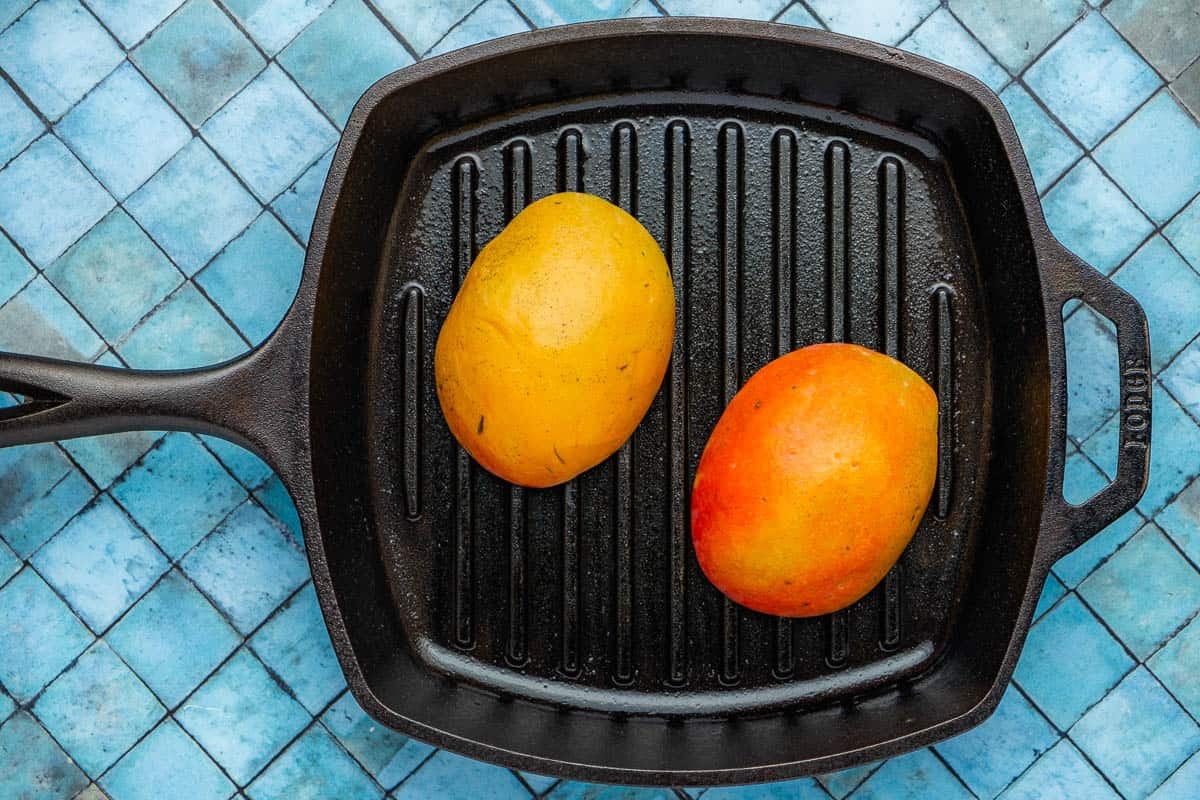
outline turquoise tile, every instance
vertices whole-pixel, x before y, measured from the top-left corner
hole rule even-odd
[[[137,327],[124,342],[118,345],[118,352],[133,368],[154,369],[178,369],[215,364],[229,359],[247,349],[247,345],[191,283],[185,283]]]
[[[114,206],[114,200],[67,148],[54,135],[44,135],[0,171],[0,224],[15,243],[22,247],[26,256],[38,266],[46,266],[108,212]]]
[[[108,627],[159,578],[168,567],[168,562],[146,537],[108,497],[102,495],[95,503],[73,519],[64,529],[34,555],[32,564],[94,631],[100,632]]]
[[[16,20],[33,4],[34,0],[11,0],[0,7],[0,31],[7,27]]]
[[[611,18],[621,16],[630,5],[630,0],[518,0],[517,4],[529,19],[538,27],[542,27]]]
[[[7,236],[0,232],[0,305],[4,304],[26,285],[36,274],[34,269]]]
[[[1156,521],[1163,530],[1195,564],[1200,564],[1200,480],[1193,480],[1156,516]]]
[[[539,795],[546,793],[552,787],[559,782],[560,779],[552,777],[523,772],[518,772],[519,777],[531,788]],[[693,797],[698,796],[704,789],[693,789],[684,788],[684,792]]]
[[[485,0],[452,29],[428,52],[429,56],[447,52],[490,39],[527,30],[529,25],[506,0]]]
[[[29,557],[95,497],[95,488],[73,467],[44,494],[30,502],[4,526],[2,535],[15,552],[22,558]]]
[[[4,692],[0,689],[0,725],[2,725],[17,708],[15,702]],[[1,550],[3,545],[0,545]]]
[[[111,494],[172,559],[178,559],[209,532],[247,497],[246,492],[209,451],[192,434],[170,433],[112,488]],[[171,503],[163,503],[165,496],[173,497]]]
[[[295,36],[320,15],[331,4],[332,0],[226,0],[225,5],[240,21],[253,38],[269,55],[273,55],[284,48]]]
[[[1032,627],[1015,672],[1015,679],[1038,708],[1060,729],[1067,729],[1090,707],[1102,698],[1134,664],[1121,646],[1074,595],[1068,595]]]
[[[1144,518],[1135,510],[1127,513],[1100,532],[1095,534],[1069,554],[1060,559],[1053,567],[1054,574],[1069,588],[1075,587],[1133,535],[1144,523]]]
[[[1122,681],[1116,688],[1086,714],[1070,731],[1072,739],[1125,797],[1145,797],[1200,747],[1200,728],[1144,667],[1140,667]]]
[[[325,800],[332,797],[341,800],[382,800],[384,792],[320,725],[314,725],[302,735],[252,783],[246,788],[245,793],[250,800]]]
[[[0,65],[42,112],[51,120],[60,117],[123,60],[120,47],[89,12],[76,0],[41,0],[0,36]]]
[[[892,45],[897,44],[937,7],[937,0],[912,0],[904,3],[880,4],[871,0],[814,0],[807,4],[833,31]]]
[[[406,778],[435,751],[431,746],[392,731],[369,717],[359,706],[350,693],[346,691],[321,717],[323,724],[384,788],[390,789]]]
[[[168,707],[174,708],[223,661],[239,644],[240,638],[214,608],[178,570],[172,570],[126,614],[106,635],[106,640],[115,652],[124,659]]]
[[[217,766],[173,720],[166,719],[119,761],[99,782],[113,800],[160,800],[164,798],[186,798],[190,800],[226,800],[233,795],[235,787]]]
[[[828,800],[828,796],[814,778],[803,778],[794,780],[750,786],[721,787],[709,789],[699,796],[707,800]],[[607,791],[595,796],[615,800],[668,800],[674,796],[668,789],[644,789],[628,794],[622,794],[622,787],[607,787]],[[589,800],[593,795],[576,795],[581,800]],[[556,798],[559,796],[557,790],[549,795]],[[562,784],[568,786],[581,784]],[[574,797],[568,794],[563,797]]]
[[[438,43],[446,33],[479,4],[478,0],[444,0],[444,2],[430,3],[425,0],[372,0],[374,5],[417,53],[424,53]]]
[[[87,0],[88,7],[120,41],[128,49],[137,44],[181,4],[182,0]]]
[[[1155,235],[1140,248],[1113,276],[1117,283],[1138,298],[1149,320],[1151,339],[1152,365],[1155,370],[1161,369],[1200,332],[1200,316],[1195,313],[1200,306],[1200,277],[1160,235]]]
[[[800,3],[794,3],[786,9],[784,13],[779,16],[776,21],[781,23],[820,29],[824,27],[821,22]]]
[[[0,538],[0,586],[2,586],[14,575],[19,571],[22,565],[21,561],[7,544]],[[7,715],[0,708],[0,721]],[[5,702],[2,694],[0,694],[0,707]]]
[[[306,711],[283,691],[254,656],[244,649],[238,651],[220,670],[207,680],[175,714],[176,720],[238,784],[245,785],[312,720]]]
[[[1098,470],[1092,462],[1068,442],[1066,462],[1064,470],[1063,496],[1070,504],[1081,505],[1110,483],[1109,478]]]
[[[768,20],[774,17],[789,4],[786,0],[666,0],[660,0],[660,5],[672,16],[705,16],[728,17]]]
[[[8,693],[21,702],[29,701],[51,680],[61,672],[93,639],[87,629],[33,569],[25,568],[0,589],[0,618],[6,621],[5,633],[6,641],[20,642],[22,646],[0,648],[0,682]],[[6,771],[0,770],[1,780]]]
[[[528,800],[531,796],[528,791],[512,773],[500,767],[469,759],[444,751],[439,751],[392,793],[395,800],[423,800],[430,797],[436,797],[445,800],[471,800],[475,798],[486,797],[496,800]]]
[[[1090,158],[1085,158],[1069,171],[1045,196],[1043,206],[1048,225],[1058,239],[1090,265],[1109,274],[1153,231],[1153,225],[1145,216],[1103,173]]]
[[[5,119],[5,124],[0,130],[0,166],[12,159],[44,131],[45,127],[34,112],[13,90],[6,82],[0,80],[0,119]]]
[[[1028,161],[1039,191],[1044,191],[1074,163],[1083,152],[1079,147],[1020,84],[1012,83],[1000,95],[1017,129],[1023,150]]]
[[[213,153],[203,141],[197,138],[192,140],[149,181],[126,201],[127,209],[186,274],[192,275],[257,216],[261,207]]]
[[[243,635],[253,630],[309,576],[308,566],[300,545],[284,527],[272,519],[254,503],[248,502],[238,508],[183,560],[182,565],[186,573],[227,616]]]
[[[249,640],[250,646],[268,668],[280,676],[295,698],[313,714],[318,714],[347,686],[329,638],[314,589],[311,584],[299,592]]]
[[[978,798],[994,798],[1044,752],[1058,742],[1059,734],[1041,714],[1014,688],[1009,687],[994,714],[981,725],[964,734],[937,745],[936,749],[958,776]]]
[[[299,541],[302,536],[301,523],[293,502],[279,478],[275,476],[268,480],[264,485],[254,492],[255,496],[274,517],[288,527]]]
[[[217,304],[248,340],[255,343],[265,340],[278,324],[292,303],[299,285],[305,254],[304,250],[272,214],[265,212],[195,277],[197,282],[212,301]]]
[[[253,489],[262,485],[273,473],[270,467],[255,454],[229,441],[215,437],[200,435],[201,440],[246,488]]]
[[[204,124],[202,132],[208,142],[264,202],[268,202],[285,189],[309,166],[337,140],[337,132],[279,67],[272,64]]]
[[[72,469],[70,462],[59,448],[52,444],[37,444],[0,450],[0,495],[6,499],[0,506],[0,535],[5,535],[13,520],[21,515],[28,507],[49,493]]]
[[[1123,119],[1131,113],[1160,86],[1161,81],[1153,71],[1104,19],[1099,12],[1093,11],[1082,21],[1075,25],[1029,68],[1025,75],[1026,83],[1086,146],[1093,147]]]
[[[1087,307],[1083,307],[1069,318],[1064,326],[1065,333],[1068,393],[1068,434],[1079,442],[1086,439],[1116,412],[1120,398],[1120,378],[1116,346],[1116,330],[1111,321]]]
[[[105,343],[43,276],[38,276],[0,309],[0,350],[20,352],[47,357],[71,360],[92,360],[103,352]]]
[[[1197,678],[1197,666],[1200,662],[1200,617],[1196,617],[1146,662],[1147,666],[1184,708],[1195,717],[1200,716],[1200,682]]]
[[[111,800],[97,784],[92,783],[81,792],[74,797],[73,800]]]
[[[1200,786],[1200,753],[1197,753],[1186,762],[1157,789],[1151,794],[1149,800],[1194,800],[1197,786]]]
[[[142,682],[102,641],[98,641],[42,693],[33,708],[34,713],[45,727],[88,774],[100,775],[160,720],[166,711]]]
[[[61,442],[63,447],[97,486],[105,490],[130,466],[144,455],[163,435],[158,432],[133,432],[81,438]]]
[[[1161,224],[1170,219],[1200,191],[1200,124],[1188,114],[1166,90],[1158,93],[1099,146],[1094,153],[1096,159],[1154,221]]]
[[[1193,0],[1114,0],[1105,6],[1104,14],[1133,46],[1169,80],[1174,79],[1200,54],[1200,14]]]
[[[1039,0],[1035,2],[997,3],[986,0],[950,0],[949,7],[995,57],[1014,74],[1023,69],[1044,50],[1055,38],[1072,24],[1086,6],[1079,0]]]
[[[1038,620],[1064,596],[1067,590],[1062,583],[1055,575],[1051,574],[1047,578],[1034,613],[1034,621]]]
[[[933,797],[943,800],[969,799],[972,795],[963,785],[929,749],[923,749],[890,760],[863,783],[853,796],[857,800],[922,800]]]
[[[189,140],[191,135],[187,125],[160,97],[131,64],[124,62],[65,116],[55,128],[58,133],[115,198],[122,199],[141,185]]]
[[[272,202],[272,207],[288,227],[302,242],[307,243],[317,206],[333,156],[333,148],[305,172],[294,184],[282,193]]]
[[[116,342],[183,281],[183,276],[132,219],[121,209],[117,207],[45,270],[46,276],[109,342]]]
[[[944,7],[934,12],[900,43],[900,47],[951,66],[972,75],[982,81],[996,92],[1010,79],[1008,73]]]
[[[19,711],[0,727],[0,762],[6,766],[0,773],[0,796],[22,800],[59,800],[73,796],[88,785],[88,778],[33,718],[24,711]]]
[[[1081,797],[1090,800],[1121,800],[1119,796],[1068,739],[1063,739],[1046,753],[1006,791],[1000,796],[1001,800],[1045,800],[1049,798]]]
[[[1164,235],[1189,262],[1194,269],[1200,270],[1200,195],[1191,201],[1163,230]]]
[[[344,125],[354,105],[365,90],[379,78],[413,62],[413,58],[398,40],[360,0],[337,0],[324,14],[298,36],[278,57],[279,62],[304,90],[339,126]],[[337,58],[329,58],[331,53],[339,54]]]
[[[265,66],[265,60],[229,17],[210,0],[190,0],[129,55],[189,122],[197,127],[244,86]]]

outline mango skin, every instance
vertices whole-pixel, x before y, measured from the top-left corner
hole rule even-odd
[[[518,485],[539,488],[560,484],[605,460],[629,438],[651,404],[668,366],[674,336],[675,296],[669,267],[656,241],[631,215],[601,198],[581,193],[559,193],[540,199],[523,210],[479,254],[468,271],[439,334],[435,354],[436,389],[444,416],[454,436],[479,464],[496,475]]]
[[[914,535],[933,490],[937,468],[938,403],[935,393],[921,377],[893,358],[850,344],[821,344],[800,349],[772,361],[750,379],[729,404],[710,437],[698,467],[691,500],[692,537],[699,564],[709,580],[732,600],[755,611],[787,617],[815,617],[845,608],[863,597],[885,576]]]

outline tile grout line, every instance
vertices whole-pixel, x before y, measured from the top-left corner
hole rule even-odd
[[[414,59],[414,63],[421,60],[421,57],[416,50],[391,22],[375,5],[375,0],[362,0],[364,4],[375,16],[378,20],[385,28],[402,46],[409,54]]]

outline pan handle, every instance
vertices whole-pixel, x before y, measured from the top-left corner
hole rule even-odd
[[[210,434],[229,439],[259,454],[279,472],[288,467],[297,450],[297,433],[304,387],[298,384],[298,370],[284,347],[271,346],[275,338],[228,362],[199,369],[172,371],[131,370],[0,352],[0,390],[22,395],[26,402],[0,410],[0,447],[28,444],[133,430],[171,430]]]
[[[1110,484],[1081,505],[1070,504],[1062,496],[1064,463],[1065,419],[1060,424],[1062,429],[1055,445],[1057,452],[1051,463],[1056,464],[1053,497],[1057,502],[1062,538],[1051,557],[1054,562],[1080,545],[1135,506],[1144,493],[1148,481],[1151,440],[1152,391],[1151,356],[1147,319],[1140,305],[1131,295],[1055,241],[1058,300],[1060,304],[1072,299],[1081,299],[1115,323],[1120,380],[1119,447],[1116,476]],[[1060,354],[1059,391],[1066,400],[1065,347]],[[1061,313],[1057,313],[1058,325],[1062,324]]]

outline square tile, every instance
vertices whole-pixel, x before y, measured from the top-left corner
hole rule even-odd
[[[529,29],[529,25],[506,0],[484,0],[446,34],[426,55],[436,55],[509,34],[521,32]]]
[[[159,800],[163,798],[187,798],[191,800],[225,800],[234,793],[235,787],[217,766],[173,720],[166,719],[114,766],[100,781],[113,800]]]
[[[891,45],[898,43],[938,6],[937,0],[916,0],[912,2],[889,4],[880,4],[871,0],[810,0],[808,5],[833,31]]]
[[[204,125],[203,136],[263,201],[269,201],[285,189],[309,166],[337,140],[337,132],[282,70],[272,64]]]
[[[38,276],[0,309],[0,349],[53,358],[89,361],[104,351],[104,343],[72,307],[42,276]]]
[[[0,130],[0,167],[12,159],[44,131],[45,127],[35,113],[13,90],[6,81],[0,80],[0,119],[5,119],[5,125]]]
[[[1116,342],[1116,329],[1112,322],[1086,305],[1071,316],[1064,325],[1065,334],[1068,393],[1068,434],[1079,442],[1087,438],[1117,411],[1120,398],[1120,380]]]
[[[0,224],[37,266],[45,266],[88,230],[114,206],[114,200],[65,146],[52,135],[44,135],[0,172]]]
[[[971,794],[962,784],[930,750],[923,749],[889,760],[864,783],[852,796],[857,800],[922,800],[933,797],[943,800],[953,800],[957,798],[972,798]]]
[[[1036,608],[1034,614],[1034,620],[1039,619],[1057,603],[1065,594],[1067,590],[1061,582],[1051,573],[1046,580]]]
[[[33,4],[34,0],[9,0],[11,1],[0,7],[0,31],[7,27],[16,20]]]
[[[7,532],[13,519],[22,515],[28,506],[48,494],[72,469],[70,462],[59,448],[51,443],[0,449],[0,495],[6,499],[0,506],[0,532],[8,538]]]
[[[1058,728],[1065,730],[1106,693],[1135,664],[1120,645],[1074,595],[1068,595],[1032,627],[1014,676],[1025,693]]]
[[[1200,574],[1171,544],[1155,524],[1151,523],[1144,527],[1078,587],[1079,593],[1140,660],[1144,660],[1200,609]]]
[[[239,645],[240,638],[213,607],[180,572],[173,570],[134,606],[106,635],[107,642],[137,673],[168,707],[175,707]]]
[[[180,5],[183,0],[87,0],[87,4],[95,14],[126,48],[131,48],[138,43]]]
[[[258,44],[270,55],[274,55],[284,48],[299,33],[314,20],[318,18],[333,0],[226,0],[225,5],[235,15]]]
[[[1072,552],[1058,561],[1053,568],[1054,574],[1069,588],[1075,587],[1109,557],[1137,531],[1146,521],[1137,511],[1128,512],[1099,533],[1095,534]]]
[[[1165,89],[1157,94],[1122,125],[1095,150],[1094,157],[1153,220],[1161,224],[1167,221],[1200,191],[1200,124],[1188,114]]]
[[[1114,280],[1138,299],[1146,313],[1150,326],[1153,369],[1160,370],[1186,345],[1200,332],[1200,317],[1195,312],[1200,306],[1200,277],[1160,235],[1155,235],[1133,254],[1124,266],[1114,274]]]
[[[33,569],[25,568],[0,589],[0,628],[6,641],[22,643],[20,647],[0,648],[0,682],[11,695],[21,702],[29,701],[94,639],[86,628]]]
[[[116,342],[183,281],[183,276],[125,212],[118,207],[112,211],[65,253],[46,269],[45,275],[109,342]]]
[[[900,47],[951,66],[978,78],[996,92],[1009,80],[1009,75],[963,27],[946,8],[940,8],[933,13],[900,43]]]
[[[20,570],[22,563],[9,546],[0,538],[0,586],[4,585],[8,580]],[[0,721],[6,715],[3,707],[7,698],[0,692]]]
[[[1063,739],[1046,753],[1006,791],[1000,796],[1002,800],[1043,800],[1047,798],[1081,797],[1090,800],[1121,800],[1119,796],[1068,739]]]
[[[1068,440],[1063,486],[1063,498],[1073,505],[1082,505],[1111,482],[1108,476],[1104,474]]]
[[[302,735],[252,783],[245,789],[249,800],[324,800],[331,797],[340,800],[381,800],[384,792],[320,725],[314,725]]]
[[[88,786],[88,778],[36,721],[24,711],[19,711],[0,727],[0,762],[6,766],[0,773],[0,796],[30,800],[59,800],[73,795]]]
[[[630,4],[630,0],[517,0],[517,4],[529,19],[538,27],[546,27],[571,23],[613,18],[622,16]]]
[[[107,496],[101,496],[99,500],[76,517],[58,534],[34,555],[32,563],[94,631],[101,632],[110,625],[161,576],[168,566],[166,559]]]
[[[185,283],[136,328],[117,349],[133,368],[156,369],[179,369],[202,366],[222,362],[248,349],[246,344],[207,299],[190,283]]]
[[[1200,747],[1200,728],[1162,687],[1144,667],[1140,667],[1122,681],[1112,692],[1086,714],[1071,730],[1071,737],[1125,797],[1141,797],[1147,795]]]
[[[126,207],[184,272],[191,276],[256,217],[261,207],[213,153],[203,141],[197,138],[192,140],[147,183],[126,201]]]
[[[423,800],[430,797],[449,798],[468,798],[487,797],[496,800],[528,800],[530,793],[511,772],[500,767],[466,758],[446,751],[439,751],[423,765],[393,793],[394,800]]]
[[[372,719],[361,709],[350,693],[346,691],[322,716],[322,722],[354,757],[385,788],[390,789],[406,778],[434,752],[434,748],[416,740],[410,739],[383,726]]]
[[[276,198],[272,207],[288,227],[302,242],[307,243],[319,199],[327,176],[334,152],[332,147],[325,155],[308,169],[295,183]]]
[[[92,783],[81,792],[74,797],[73,800],[112,800],[97,784]]]
[[[1150,800],[1192,800],[1195,795],[1195,787],[1200,786],[1200,752],[1192,757],[1174,773],[1157,789],[1150,796]]]
[[[546,792],[561,780],[553,777],[538,775],[520,771],[519,770],[518,775],[536,794],[540,795]],[[682,787],[685,794],[694,797],[698,796],[705,790],[703,788],[693,787]]]
[[[1015,125],[1039,191],[1045,191],[1083,152],[1020,84],[1012,83],[999,95]]]
[[[800,3],[793,3],[775,20],[780,23],[819,29],[823,29],[824,25]]]
[[[142,457],[163,435],[158,432],[136,431],[132,432],[74,439],[62,442],[62,446],[79,465],[86,474],[102,489],[106,489],[131,465]]]
[[[1191,265],[1195,269],[1200,270],[1200,194],[1192,202],[1164,227],[1163,232],[1166,237]]]
[[[339,125],[344,125],[354,105],[365,90],[379,78],[413,62],[413,58],[398,40],[360,0],[338,0],[324,14],[298,36],[279,56],[278,61],[316,103]]]
[[[251,342],[261,342],[275,329],[294,299],[299,284],[306,252],[273,214],[265,212],[197,275],[195,279],[208,295]]]
[[[172,559],[179,559],[247,497],[246,492],[200,442],[190,434],[170,433],[111,489],[111,494]]]
[[[256,655],[285,682],[295,698],[313,714],[319,714],[341,690],[345,689],[346,683],[331,644],[312,584],[299,591],[273,618],[268,620],[249,642]]]
[[[1061,242],[1085,261],[1102,272],[1110,273],[1141,243],[1152,233],[1153,225],[1145,216],[1103,173],[1090,158],[1085,158],[1074,167],[1044,196],[1043,207],[1049,227]]]
[[[266,62],[250,41],[211,0],[190,0],[129,55],[193,126],[198,126],[261,71]]]
[[[254,629],[309,576],[308,565],[299,544],[284,527],[272,519],[254,503],[246,502],[236,510],[182,562],[185,571],[231,620],[244,635]]]
[[[1162,529],[1194,563],[1200,564],[1200,480],[1193,480],[1156,517],[1156,521]]]
[[[1104,14],[1136,49],[1169,80],[1179,75],[1200,53],[1200,15],[1193,0],[1113,0],[1104,7]]]
[[[2,690],[0,690],[0,724],[3,724],[13,713],[17,707],[14,701]]]
[[[36,273],[34,269],[7,236],[0,232],[0,305],[4,304],[34,278]]]
[[[1188,108],[1195,117],[1200,118],[1200,58],[1171,83],[1171,88],[1184,106]]]
[[[1153,673],[1193,717],[1200,716],[1200,682],[1197,678],[1196,668],[1200,661],[1200,617],[1194,619],[1145,663]]]
[[[828,796],[814,778],[802,778],[793,780],[749,786],[716,787],[704,791],[700,796],[709,800],[828,800]],[[662,789],[642,789],[625,796],[618,787],[605,787],[608,791],[599,793],[598,797],[609,797],[613,800],[624,800],[626,796],[632,800],[668,800],[677,797],[668,790]],[[573,794],[556,790],[549,795],[554,798],[571,797],[580,800],[589,800],[594,795],[586,793]],[[585,784],[567,783],[559,786],[585,786]]]
[[[4,525],[1,534],[19,557],[28,558],[95,497],[95,489],[75,468],[70,468],[48,491],[29,502]]]
[[[271,468],[255,454],[227,440],[201,434],[200,439],[229,470],[243,486],[249,489],[257,488],[273,475]]]
[[[279,687],[256,658],[244,649],[238,651],[216,674],[209,678],[175,714],[176,719],[238,784],[246,784],[311,721],[311,716]]]
[[[430,5],[423,0],[373,0],[373,4],[417,53],[425,53],[478,4],[478,0],[448,0]]]
[[[261,487],[255,491],[254,495],[272,515],[276,519],[284,524],[294,534],[298,541],[302,541],[302,533],[300,519],[290,496],[278,476],[274,476]]]
[[[104,80],[63,118],[56,127],[58,133],[115,197],[122,199],[136,189],[155,172],[192,137],[188,127],[129,63],[125,62]]]
[[[88,11],[76,0],[42,0],[0,35],[0,65],[47,117],[53,120],[61,116],[121,62],[123,56],[120,47]]]
[[[949,7],[1001,63],[1015,74],[1023,69],[1035,58],[1063,31],[1074,22],[1086,7],[1080,0],[1035,0],[1017,3],[997,3],[986,0],[950,0]]]
[[[1150,67],[1128,46],[1098,12],[1091,12],[1084,20],[1075,25],[1029,68],[1025,75],[1026,83],[1087,147],[1095,146],[1114,126],[1131,113],[1160,86],[1160,80]]]
[[[769,20],[773,18],[789,4],[786,0],[666,0],[660,0],[660,4],[671,16],[702,16],[731,17],[764,20]]]
[[[109,767],[167,712],[134,673],[102,641],[98,641],[40,695],[33,710],[41,722],[82,768],[91,775],[99,775]]]

